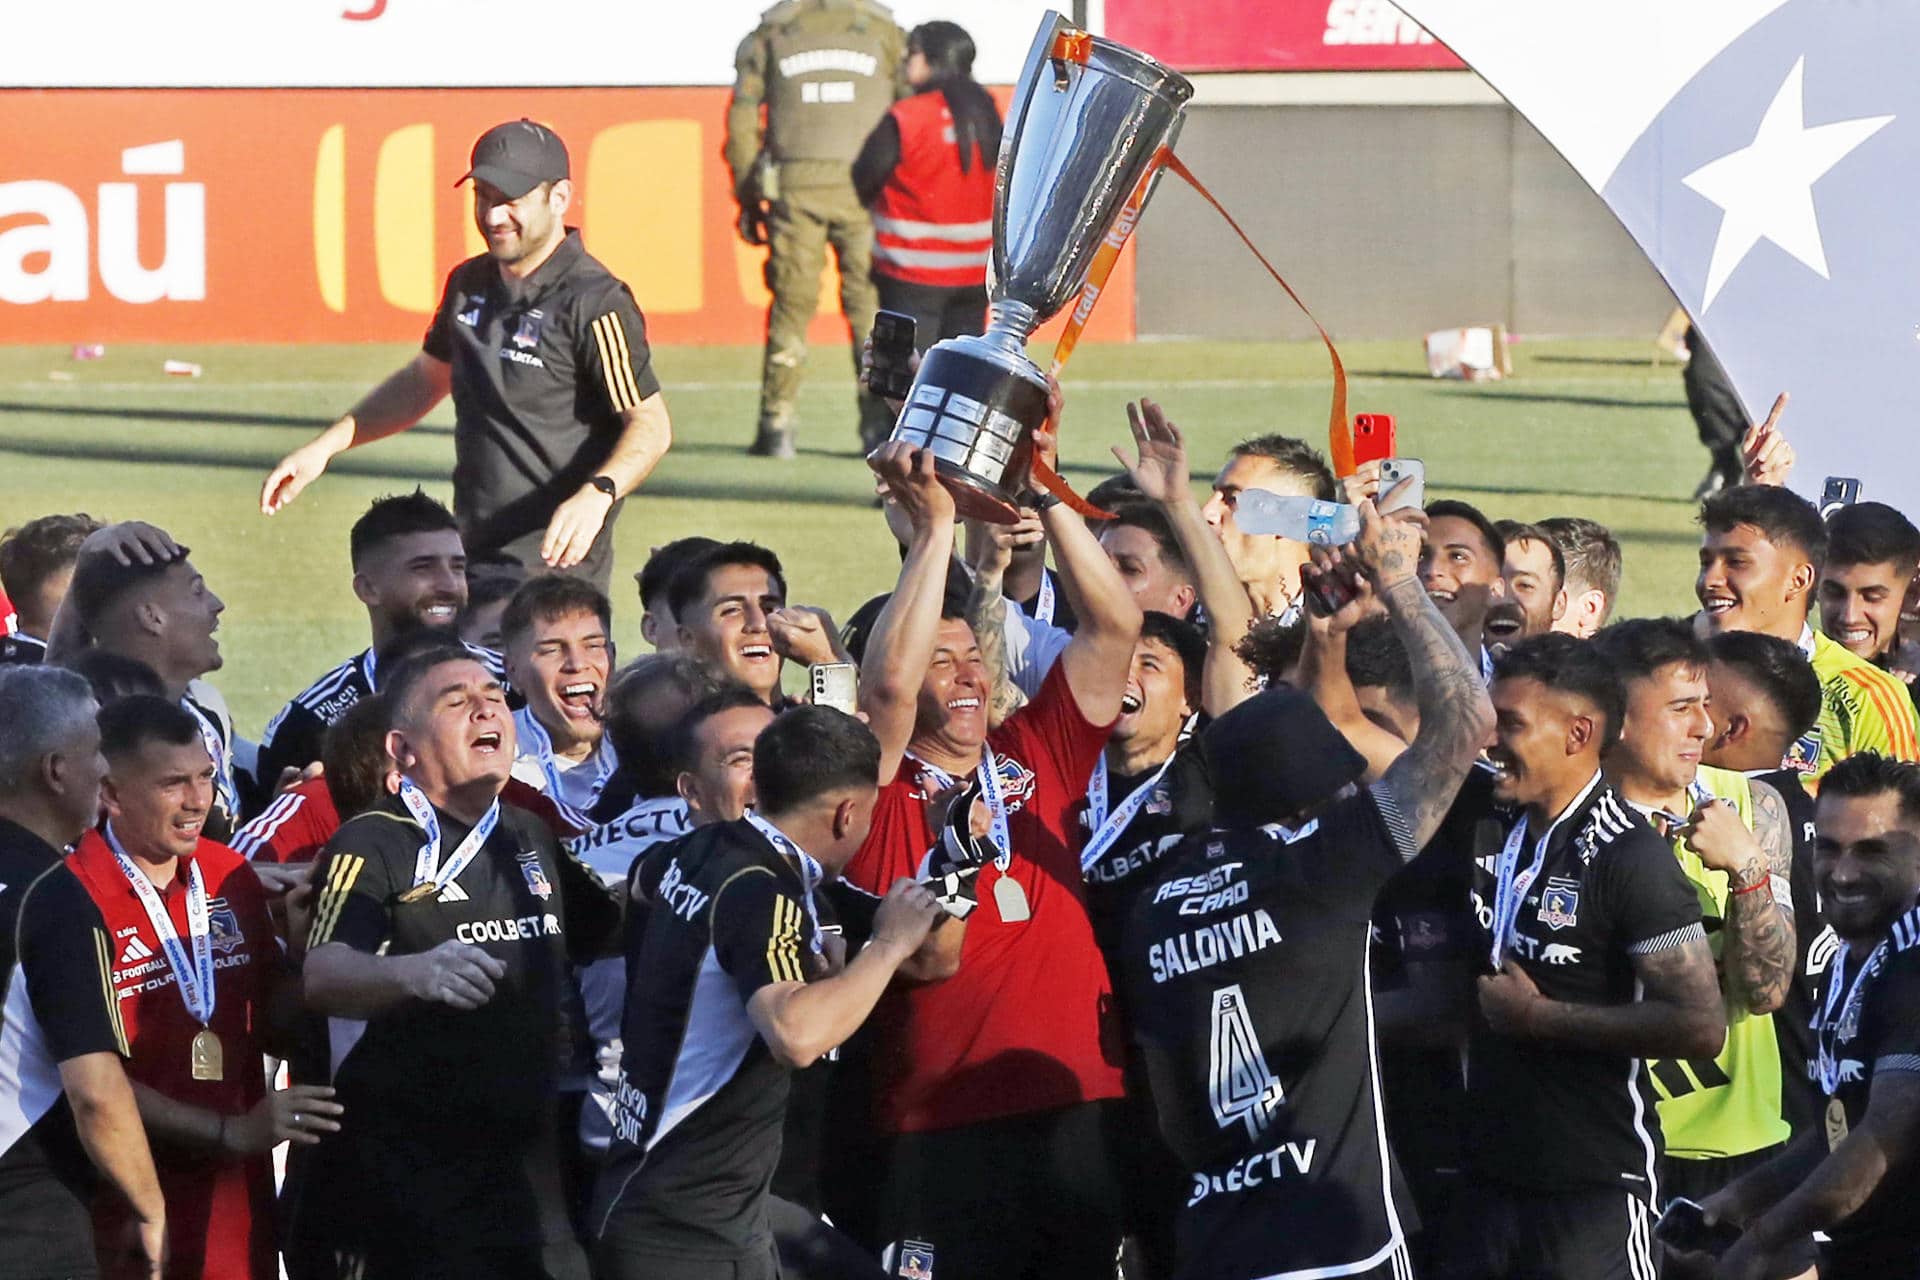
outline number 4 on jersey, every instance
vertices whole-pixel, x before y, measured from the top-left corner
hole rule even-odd
[[[1241,990],[1238,984],[1217,989],[1212,1000],[1209,1083],[1211,1106],[1220,1128],[1243,1122],[1250,1138],[1258,1138],[1269,1126],[1285,1100],[1284,1088],[1267,1064]]]

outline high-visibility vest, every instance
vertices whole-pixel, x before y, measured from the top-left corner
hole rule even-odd
[[[975,154],[966,173],[961,171],[953,121],[943,93],[933,89],[895,103],[890,110],[900,135],[900,160],[872,209],[875,232],[874,271],[914,283],[945,287],[984,285],[992,235],[994,157]]]

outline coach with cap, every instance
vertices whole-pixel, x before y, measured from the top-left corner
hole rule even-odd
[[[628,287],[585,251],[579,233],[562,221],[573,198],[567,149],[558,135],[526,118],[489,129],[470,155],[475,221],[488,249],[453,269],[419,353],[318,436],[280,460],[262,485],[261,512],[271,514],[286,506],[343,451],[412,427],[451,391],[455,407],[454,507],[472,565],[515,564],[527,572],[566,571],[608,587],[613,523],[624,497],[642,484],[671,444],[671,422],[650,362],[643,318]]]

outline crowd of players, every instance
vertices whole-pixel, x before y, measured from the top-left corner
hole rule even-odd
[[[1822,513],[1780,483],[1791,456],[1771,422],[1748,438],[1750,479],[1702,502],[1697,615],[1610,621],[1626,565],[1609,531],[1580,517],[1493,523],[1470,505],[1380,491],[1377,463],[1339,480],[1303,441],[1266,435],[1234,448],[1201,504],[1180,431],[1146,400],[1131,409],[1127,468],[1092,494],[1114,517],[1093,523],[1046,496],[1007,528],[961,522],[927,455],[888,443],[868,457],[901,559],[897,586],[837,627],[768,548],[715,535],[657,547],[636,579],[650,654],[616,663],[607,595],[581,577],[472,575],[453,514],[419,491],[375,501],[348,538],[369,644],[296,694],[251,743],[215,692],[222,600],[167,531],[59,514],[25,522],[0,541],[0,577],[17,613],[0,687],[0,1275],[144,1275],[306,1277],[1097,1277],[1516,1276],[1912,1276],[1919,1268],[1920,792],[1911,656],[1920,634],[1920,531],[1871,501]],[[1356,502],[1362,530],[1348,547],[1313,547],[1236,528],[1236,499],[1252,488]],[[857,717],[810,700],[791,668],[858,664]]]

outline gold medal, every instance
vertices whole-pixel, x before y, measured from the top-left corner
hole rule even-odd
[[[218,1036],[209,1029],[203,1027],[192,1039],[190,1056],[192,1079],[199,1081],[219,1081],[223,1079],[224,1068],[222,1044]]]
[[[1026,922],[1031,916],[1031,907],[1023,887],[1010,874],[1002,872],[994,887],[994,898],[998,912],[1005,923]]]
[[[440,886],[432,880],[416,886],[401,894],[397,900],[401,903],[412,903],[427,900],[437,895],[440,890]]]
[[[1848,1135],[1849,1129],[1844,1106],[1840,1099],[1836,1097],[1830,1099],[1825,1116],[1825,1130],[1830,1151],[1837,1148]]]

